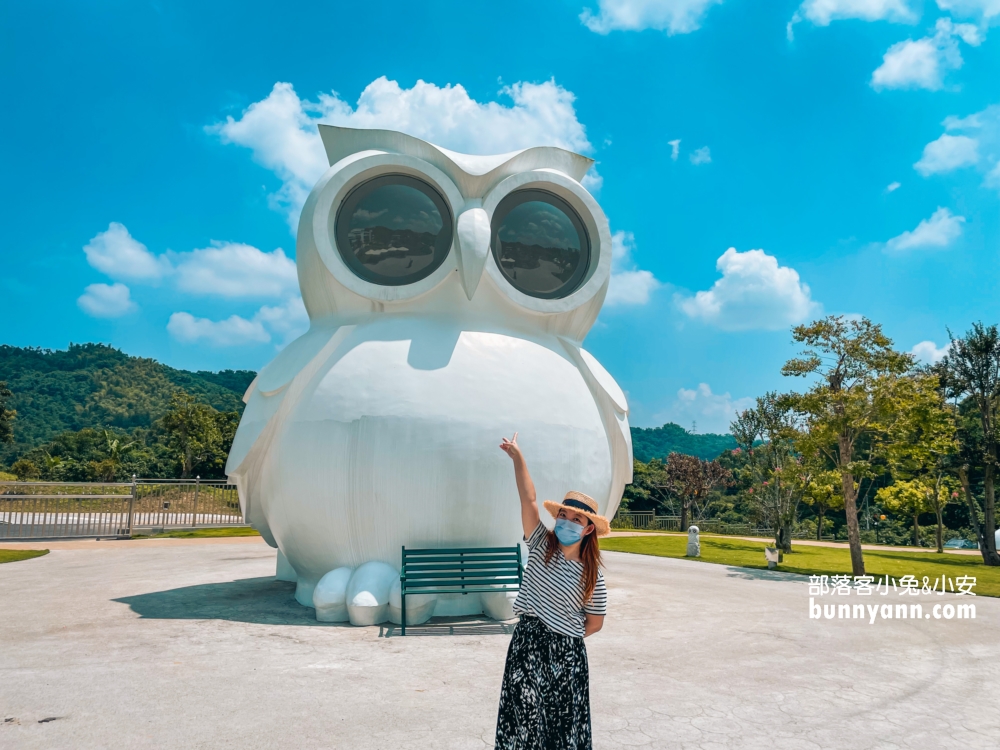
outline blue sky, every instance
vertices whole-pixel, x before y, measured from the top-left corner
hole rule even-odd
[[[400,129],[458,151],[494,153],[545,143],[573,148],[598,160],[587,181],[610,218],[618,254],[608,303],[586,343],[629,393],[633,424],[649,427],[670,420],[705,431],[725,429],[734,412],[766,389],[791,387],[777,371],[791,353],[790,326],[825,313],[863,314],[881,323],[901,348],[933,359],[947,343],[946,326],[961,332],[974,320],[997,321],[1000,229],[1000,0],[562,0],[546,3],[387,3],[216,3],[54,2],[4,5],[0,53],[7,104],[0,122],[3,156],[3,344],[63,348],[70,342],[100,341],[187,369],[260,368],[306,324],[294,275],[294,221],[305,194],[325,167],[315,134],[315,122]]]

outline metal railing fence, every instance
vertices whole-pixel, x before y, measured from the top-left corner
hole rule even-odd
[[[655,515],[655,511],[638,511],[628,512],[618,512],[610,523],[613,530],[635,530],[680,531],[680,517],[667,515],[661,516]],[[700,521],[691,520],[688,525],[696,525],[701,533],[746,536],[760,536],[767,537],[772,536],[774,532],[770,528],[757,526],[750,524],[738,524],[728,523],[713,519],[704,519]]]
[[[128,483],[75,482],[0,482],[0,539],[84,538],[103,537],[129,538],[136,529],[149,528],[168,529],[244,525],[236,486],[224,480],[196,480],[161,480],[137,479]]]
[[[236,486],[224,480],[197,480],[137,480],[133,519],[133,527],[158,527],[168,528],[233,525],[244,524]]]

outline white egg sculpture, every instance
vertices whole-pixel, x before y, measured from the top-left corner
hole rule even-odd
[[[605,369],[581,346],[604,301],[610,277],[612,241],[606,216],[580,182],[593,161],[560,148],[542,147],[496,156],[464,156],[396,132],[319,127],[331,166],[314,187],[302,211],[297,238],[298,278],[311,326],[261,371],[245,396],[246,407],[226,466],[247,519],[279,553],[279,577],[297,581],[296,600],[313,607],[313,590],[324,575],[339,568],[354,571],[346,585],[338,571],[320,607],[346,607],[353,624],[400,616],[389,596],[401,563],[401,548],[511,546],[522,540],[520,513],[510,460],[498,447],[501,438],[517,431],[541,501],[576,489],[597,499],[602,513],[612,517],[633,471],[625,395]],[[419,599],[419,616],[509,612],[506,596],[448,595]]]

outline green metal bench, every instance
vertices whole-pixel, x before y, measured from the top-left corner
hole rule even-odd
[[[406,634],[406,594],[481,593],[491,593],[518,590],[522,581],[521,552],[519,545],[510,547],[491,548],[437,549],[408,549],[402,546],[401,591],[401,603],[402,635]]]

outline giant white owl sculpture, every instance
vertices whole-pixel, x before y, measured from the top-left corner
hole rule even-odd
[[[580,182],[593,161],[559,148],[541,147],[495,156],[464,156],[396,132],[319,126],[331,166],[314,187],[302,211],[297,238],[298,278],[311,326],[261,371],[244,398],[246,407],[226,466],[248,520],[279,553],[279,576],[297,581],[296,600],[331,618],[363,624],[398,617],[398,573],[402,548],[511,546],[522,538],[519,504],[509,458],[497,448],[501,437],[517,431],[542,503],[574,488],[596,498],[603,513],[612,517],[633,471],[625,395],[605,369],[581,345],[604,301],[610,277],[612,243],[606,215]],[[509,611],[491,595],[427,597],[421,606],[407,599],[407,620],[484,611],[498,617]]]

